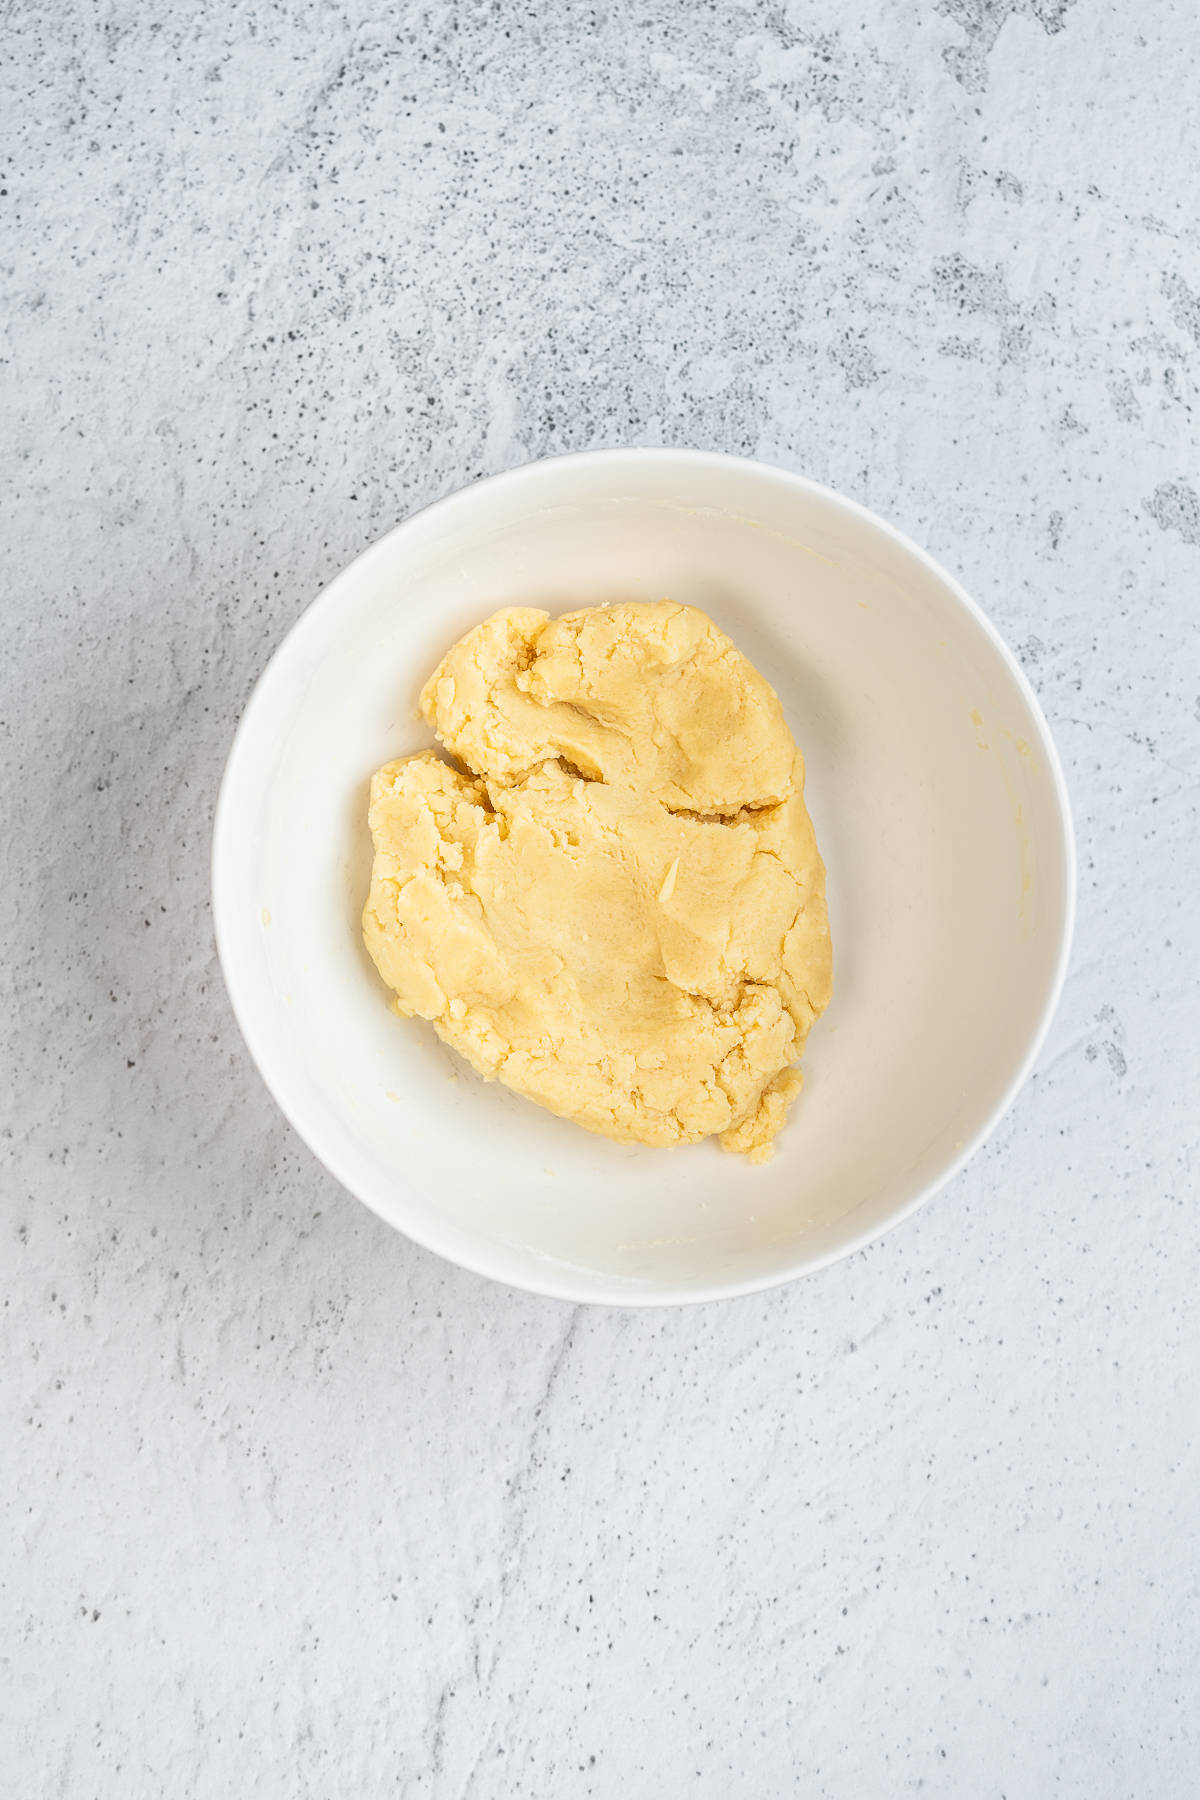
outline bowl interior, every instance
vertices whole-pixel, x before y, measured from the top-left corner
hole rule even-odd
[[[264,1075],[293,1123],[335,1175],[386,1219],[450,1258],[517,1284],[580,1298],[653,1302],[740,1291],[781,1279],[864,1240],[914,1203],[954,1167],[1011,1096],[1053,1001],[1071,906],[1070,850],[1057,767],[1037,706],[990,629],[937,568],[887,528],[824,489],[736,460],[667,452],[567,458],[478,485],[400,526],[337,579],[284,642],[255,693],[232,753],[216,827],[214,898],[223,963],[241,1024]],[[623,598],[664,597],[702,606],[776,686],[808,766],[807,796],[828,870],[836,997],[809,1040],[805,1088],[770,1164],[757,1168],[708,1144],[666,1152],[612,1145],[478,1079],[421,1021],[398,1021],[361,944],[358,921],[368,881],[367,784],[377,765],[432,741],[414,713],[420,684],[451,641],[497,606],[520,602],[556,611]]]

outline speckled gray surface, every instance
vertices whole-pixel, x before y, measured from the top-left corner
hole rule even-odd
[[[68,1],[4,10],[2,236],[5,312],[3,784],[4,1180],[3,1791],[14,1796],[463,1795],[1182,1796],[1200,1783],[1200,1215],[1196,1187],[1200,494],[1195,408],[1200,332],[1197,22],[1190,0],[964,0],[700,6],[245,4],[205,9]],[[1078,817],[1082,913],[1068,993],[1036,1077],[986,1152],[915,1220],[870,1250],[785,1292],[680,1314],[577,1313],[468,1278],[411,1247],[335,1187],[274,1112],[234,1031],[210,943],[206,865],[212,800],[234,722],[264,658],[328,575],[405,512],[477,475],[568,447],[675,442],[749,453],[809,472],[878,508],[958,570],[1020,652],[1061,742]]]

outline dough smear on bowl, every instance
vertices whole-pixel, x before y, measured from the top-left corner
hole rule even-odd
[[[389,763],[372,778],[369,818],[376,853],[363,923],[365,943],[402,1016],[420,1015],[481,1074],[594,1132],[619,1140],[666,1147],[717,1134],[723,1148],[764,1160],[802,1082],[797,1065],[809,1029],[831,996],[831,957],[822,865],[803,797],[804,766],[771,686],[700,610],[664,601],[588,608],[552,620],[546,612],[515,607],[495,613],[451,649],[422,692],[420,710],[458,766],[429,751]]]

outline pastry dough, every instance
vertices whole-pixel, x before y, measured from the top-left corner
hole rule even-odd
[[[592,1131],[620,1140],[664,1147],[718,1134],[723,1147],[763,1160],[801,1083],[797,1065],[809,1028],[829,1001],[832,968],[822,865],[803,798],[803,764],[772,688],[702,611],[662,601],[584,609],[553,620],[545,612],[514,607],[494,614],[452,648],[423,690],[420,710],[456,763],[429,751],[388,764],[372,780],[369,819],[376,854],[363,924],[365,942],[402,1015],[420,1015],[479,1072]]]

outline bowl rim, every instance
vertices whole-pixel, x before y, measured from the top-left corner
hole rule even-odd
[[[289,1124],[331,1176],[389,1226],[447,1262],[516,1290],[571,1303],[632,1308],[695,1305],[771,1291],[863,1250],[909,1218],[955,1178],[997,1128],[1031,1074],[1058,1008],[1069,964],[1077,911],[1077,854],[1069,795],[1059,753],[1036,693],[1010,646],[961,583],[927,551],[873,510],[814,479],[760,460],[727,453],[669,447],[609,448],[546,456],[471,482],[411,512],[367,546],[328,581],[279,640],[252,687],[233,737],[214,809],[211,866],[211,906],[218,959],[234,1017],[258,1074]],[[993,646],[1028,707],[1057,803],[1063,871],[1062,923],[1052,975],[1024,1056],[988,1117],[945,1169],[883,1220],[864,1227],[837,1246],[794,1258],[767,1276],[712,1282],[680,1292],[661,1280],[646,1283],[644,1290],[626,1290],[611,1276],[612,1293],[579,1292],[568,1266],[551,1262],[519,1279],[490,1265],[486,1249],[448,1247],[434,1228],[397,1224],[341,1170],[336,1149],[325,1145],[294,1099],[249,1006],[234,951],[228,841],[253,723],[285,649],[313,629],[339,602],[342,581],[369,559],[374,559],[417,519],[462,506],[481,493],[519,487],[537,471],[564,463],[598,470],[632,464],[669,464],[714,470],[732,467],[761,476],[832,505],[849,518],[882,533],[939,580]]]

